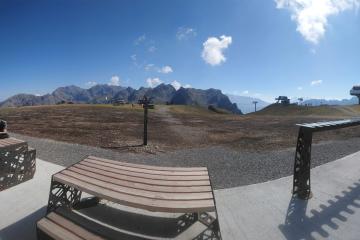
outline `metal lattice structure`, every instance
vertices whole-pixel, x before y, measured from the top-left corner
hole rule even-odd
[[[321,122],[301,124],[296,125],[300,127],[299,130],[296,149],[294,165],[293,186],[293,194],[296,194],[299,198],[304,199],[308,199],[312,197],[311,189],[310,176],[311,160],[311,156],[312,136],[314,132],[317,132],[329,130],[333,130],[348,127],[360,125],[360,119],[348,119],[346,120],[342,120],[325,122]]]
[[[47,212],[50,212],[54,210],[59,207],[65,206],[70,208],[81,201],[81,191],[75,188],[62,183],[58,182],[53,179],[52,179],[49,196],[48,206],[47,208]]]
[[[12,138],[0,139],[0,191],[9,188],[18,184],[26,181],[32,179],[35,173],[36,169],[36,150],[29,148],[26,142]]]
[[[306,128],[300,126],[298,137],[296,149],[294,167],[293,190],[293,194],[297,194],[301,199],[307,199],[311,197],[310,184],[310,167],[311,153],[312,137],[312,133]]]
[[[196,219],[207,227],[207,229],[200,234],[195,238],[193,239],[198,240],[208,239],[215,240],[222,239],[221,236],[220,228],[217,216],[216,217],[211,216],[211,214],[204,212],[205,213],[200,213],[196,214]],[[217,212],[215,212],[215,215],[217,215]]]

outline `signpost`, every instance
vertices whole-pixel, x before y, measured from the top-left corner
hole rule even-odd
[[[148,99],[145,95],[142,99],[137,102],[142,105],[144,109],[144,126],[143,141],[143,145],[146,146],[147,144],[147,131],[148,115],[148,110],[150,103],[150,99]]]

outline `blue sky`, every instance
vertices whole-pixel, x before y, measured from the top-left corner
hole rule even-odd
[[[76,85],[86,88],[94,84],[118,84],[137,88],[141,86],[154,86],[161,82],[198,88],[218,88],[227,93],[258,97],[269,101],[278,95],[287,95],[292,97],[339,98],[349,98],[349,89],[355,84],[360,84],[360,17],[358,11],[360,0],[217,0],[171,0],[123,0],[119,1],[81,0],[23,1],[15,0],[0,0],[0,100],[17,93],[46,94],[61,86]]]

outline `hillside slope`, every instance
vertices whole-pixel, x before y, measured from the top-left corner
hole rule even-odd
[[[318,116],[335,117],[333,118],[340,117],[360,117],[360,105],[336,106],[308,106],[290,105],[286,106],[279,104],[272,104],[259,111],[255,113],[251,113],[251,115],[258,116],[266,115],[275,116]]]

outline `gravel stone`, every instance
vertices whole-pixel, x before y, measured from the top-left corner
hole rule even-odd
[[[151,154],[145,152],[135,153],[130,151],[122,152],[99,148],[75,144],[71,144],[47,139],[41,139],[12,133],[11,136],[28,141],[29,145],[37,149],[37,157],[43,160],[64,166],[68,166],[77,162],[90,155],[116,160],[137,163],[164,166],[187,166],[191,167],[202,166],[207,166],[211,175],[211,179],[215,189],[227,188],[258,183],[285,177],[293,174],[293,168],[295,148],[288,149],[280,151],[264,152],[260,153],[236,151],[230,148],[222,147],[212,147],[177,150],[172,152]],[[312,159],[311,166],[314,167],[343,157],[360,150],[360,138],[353,138],[343,141],[331,141],[314,144],[312,148]]]

